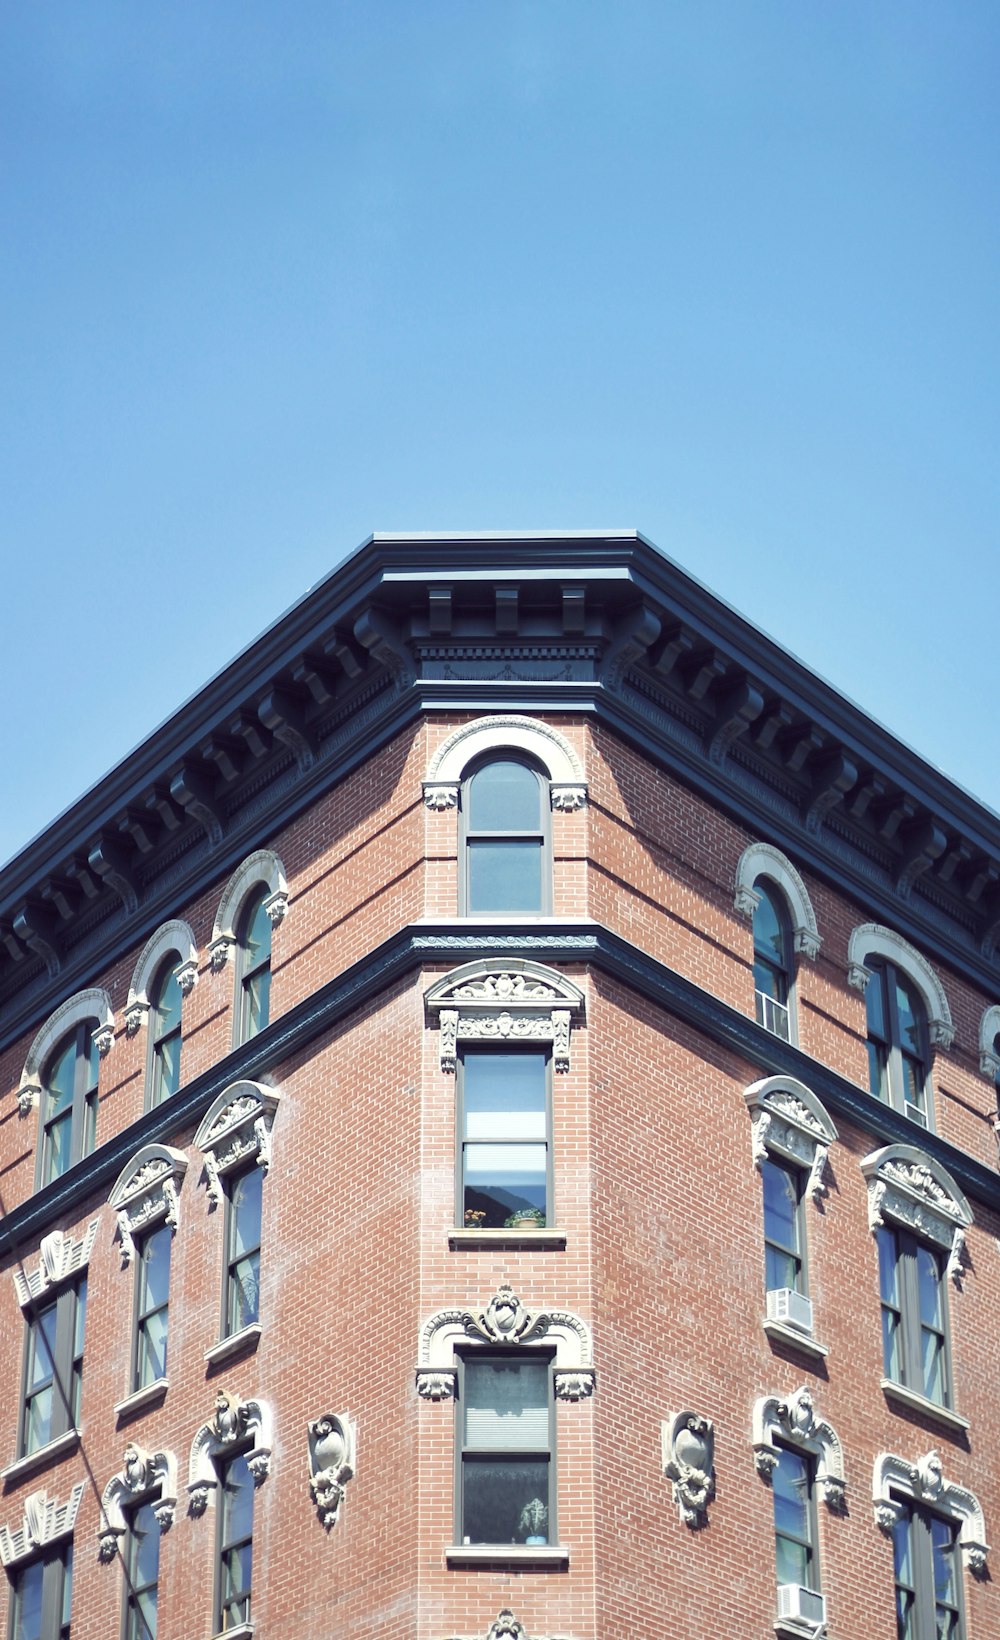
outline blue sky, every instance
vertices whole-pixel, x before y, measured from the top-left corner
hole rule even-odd
[[[1,731],[0,860],[15,852],[372,530],[635,527],[963,785],[1000,809],[996,743],[1000,335],[1000,10],[994,2],[551,0],[153,4],[55,1],[0,11],[0,537],[9,695]]]

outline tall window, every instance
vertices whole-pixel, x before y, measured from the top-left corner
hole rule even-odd
[[[785,1166],[768,1155],[759,1164],[763,1182],[766,1291],[790,1289],[798,1293],[806,1294],[805,1241],[803,1217],[803,1191],[804,1175],[802,1169]]]
[[[910,980],[893,964],[872,961],[871,976],[865,988],[867,1019],[869,1078],[871,1091],[924,1127],[928,1127],[928,1096],[929,1056],[925,1013],[920,997]]]
[[[218,1463],[220,1502],[218,1518],[218,1552],[216,1629],[220,1633],[250,1621],[254,1485],[245,1452]]]
[[[533,766],[513,758],[494,758],[478,767],[466,782],[462,794],[465,863],[464,910],[467,915],[538,913],[550,908],[547,787]]]
[[[160,1538],[160,1530],[151,1499],[139,1504],[128,1513],[125,1558],[127,1577],[125,1589],[124,1640],[156,1640]]]
[[[92,1034],[92,1022],[78,1024],[60,1043],[49,1060],[42,1077],[40,1186],[47,1185],[93,1149],[96,1127],[99,1056]]]
[[[960,1640],[963,1630],[956,1526],[953,1522],[924,1510],[908,1499],[893,1529],[898,1640]]]
[[[753,884],[760,901],[753,912],[754,979],[757,1022],[774,1034],[788,1041],[790,1034],[790,1014],[789,1007],[791,972],[790,941],[787,915],[781,898],[762,877]]]
[[[11,1619],[11,1640],[69,1640],[72,1584],[72,1544],[69,1540],[57,1551],[30,1562],[14,1573],[12,1580]]]
[[[82,1378],[84,1329],[86,1304],[86,1279],[62,1287],[56,1297],[27,1313],[24,1384],[19,1453],[26,1457],[79,1425]]]
[[[172,1231],[169,1225],[163,1224],[144,1236],[138,1243],[135,1264],[135,1321],[132,1374],[132,1390],[136,1391],[166,1377],[167,1364],[167,1328]]]
[[[236,990],[236,1044],[247,1042],[268,1025],[271,972],[271,923],[264,908],[268,892],[263,884],[249,899],[241,914],[237,937]]]
[[[945,1279],[946,1253],[920,1240],[901,1227],[885,1225],[876,1231],[879,1258],[884,1364],[885,1376],[941,1405],[950,1406],[951,1391],[948,1361]]]
[[[148,1081],[150,1106],[155,1106],[176,1092],[180,1084],[181,1028],[182,993],[177,975],[178,963],[176,953],[171,955],[161,967],[152,988],[149,1016],[150,1060]]]
[[[461,1057],[459,1075],[461,1139],[460,1223],[476,1228],[499,1228],[522,1216],[544,1225],[550,1208],[549,1101],[548,1054],[535,1051],[500,1052],[467,1048]]]
[[[465,1544],[532,1545],[556,1543],[552,1462],[553,1442],[550,1359],[537,1355],[488,1354],[477,1352],[460,1359],[460,1381],[457,1413],[461,1427],[457,1541]]]
[[[224,1301],[224,1336],[231,1336],[259,1319],[259,1290],[263,1170],[256,1165],[226,1180],[226,1277]]]
[[[781,1446],[778,1450],[778,1461],[772,1476],[777,1578],[778,1585],[798,1585],[806,1589],[819,1591],[815,1546],[816,1530],[813,1490],[814,1463],[810,1456]]]

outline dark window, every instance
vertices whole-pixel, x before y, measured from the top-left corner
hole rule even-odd
[[[481,765],[464,784],[462,799],[465,865],[464,912],[471,915],[538,913],[550,908],[547,784],[531,765],[512,758],[497,758]]]
[[[534,1545],[556,1542],[552,1476],[552,1415],[550,1358],[538,1355],[490,1355],[478,1352],[461,1359],[458,1415],[461,1429],[458,1523],[459,1541],[467,1544]]]
[[[922,1509],[908,1499],[893,1528],[897,1622],[897,1640],[959,1640],[963,1633],[957,1536],[954,1523]]]
[[[220,1491],[218,1519],[218,1555],[216,1628],[220,1633],[250,1621],[254,1485],[244,1452],[218,1464]]]
[[[253,894],[244,907],[240,918],[237,942],[236,970],[236,1008],[235,1045],[248,1041],[268,1025],[271,975],[271,924],[264,907],[268,889],[263,886]]]
[[[72,1543],[68,1540],[59,1550],[27,1564],[12,1574],[11,1622],[11,1640],[69,1640],[72,1584]]]
[[[813,1488],[814,1473],[812,1460],[807,1455],[782,1447],[772,1476],[777,1578],[778,1585],[798,1585],[819,1592],[815,1549],[816,1533]]]
[[[924,1127],[928,1126],[928,1088],[929,1060],[925,1012],[915,987],[893,964],[865,960],[872,973],[865,989],[867,1016],[869,1075],[871,1091]]]
[[[137,1244],[135,1286],[135,1330],[133,1355],[132,1388],[138,1390],[167,1376],[167,1330],[172,1229],[164,1223],[143,1237]]]
[[[82,1380],[83,1344],[86,1301],[86,1280],[62,1288],[55,1298],[27,1312],[24,1389],[20,1441],[20,1455],[31,1454],[79,1424]]]
[[[226,1180],[226,1276],[224,1302],[223,1336],[229,1336],[256,1322],[259,1317],[259,1284],[263,1172],[258,1166],[254,1166]]]
[[[544,1224],[550,1211],[549,1093],[548,1056],[544,1052],[465,1049],[461,1059],[459,1075],[460,1130],[460,1223],[477,1228],[499,1228],[522,1213]]]
[[[947,1316],[945,1290],[945,1253],[921,1241],[900,1227],[884,1226],[877,1230],[880,1276],[884,1372],[887,1377],[946,1407],[951,1399],[947,1338]]]
[[[763,1182],[764,1210],[765,1270],[767,1291],[790,1289],[803,1294],[807,1291],[805,1264],[805,1242],[802,1207],[804,1175],[801,1169],[786,1166],[768,1156],[760,1163]]]
[[[181,1030],[182,995],[177,976],[177,961],[174,953],[160,969],[153,987],[149,1016],[150,1060],[148,1082],[149,1106],[155,1106],[176,1092],[180,1084]]]
[[[126,1566],[124,1640],[156,1640],[160,1533],[152,1501],[146,1501],[133,1508],[126,1519],[128,1528],[125,1550]]]
[[[758,879],[753,886],[760,898],[753,915],[754,979],[757,1022],[774,1034],[788,1041],[790,1034],[790,985],[791,981],[790,942],[787,914],[780,897],[763,879]]]
[[[91,1022],[80,1024],[62,1040],[48,1061],[42,1078],[41,1149],[39,1184],[44,1187],[93,1150],[96,1125],[99,1054],[93,1039]]]

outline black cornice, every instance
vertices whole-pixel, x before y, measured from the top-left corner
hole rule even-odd
[[[1000,1176],[933,1133],[917,1130],[904,1116],[790,1044],[784,1042],[681,975],[642,952],[605,927],[586,920],[533,921],[498,933],[492,924],[457,920],[409,925],[178,1092],[9,1213],[2,1222],[7,1244],[23,1253],[62,1220],[77,1218],[88,1202],[107,1195],[123,1168],[143,1145],[155,1141],[170,1143],[200,1120],[211,1103],[230,1083],[246,1078],[278,1084],[282,1065],[356,1010],[425,966],[455,966],[478,958],[531,957],[550,963],[587,964],[749,1064],[762,1075],[791,1075],[806,1084],[835,1116],[840,1114],[871,1136],[873,1147],[887,1143],[914,1143],[944,1165],[967,1195],[1000,1212]],[[699,1090],[693,1086],[689,1096],[695,1106]]]

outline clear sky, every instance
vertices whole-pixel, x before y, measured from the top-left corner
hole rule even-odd
[[[52,1],[0,9],[0,547],[8,699],[0,729],[0,860],[15,852],[372,530],[635,527],[959,782],[1000,809],[995,732],[1000,522],[1000,9],[995,0],[602,0],[270,0]]]

